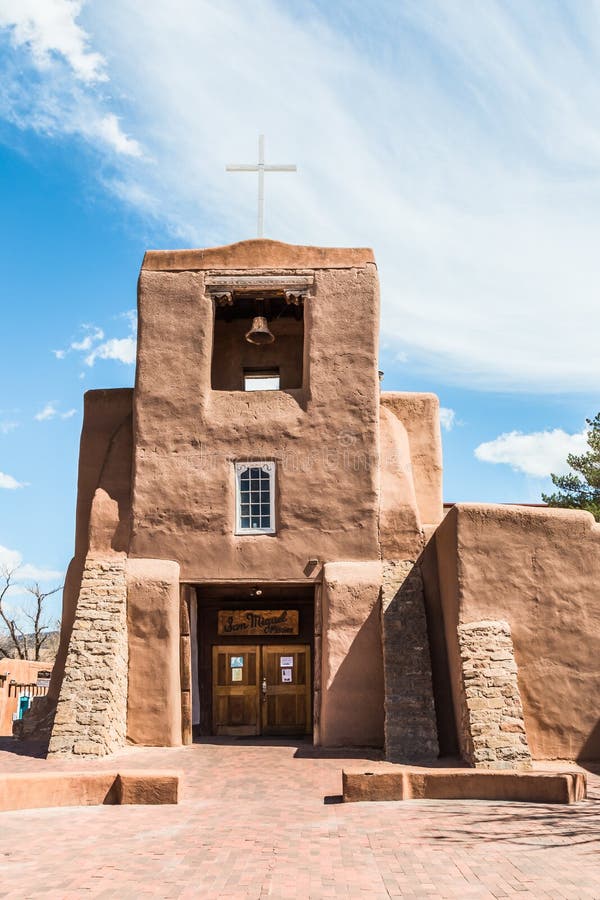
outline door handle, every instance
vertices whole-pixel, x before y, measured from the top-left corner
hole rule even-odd
[[[263,702],[266,702],[267,698],[267,682],[266,677],[263,677],[261,687],[262,694],[262,698]]]

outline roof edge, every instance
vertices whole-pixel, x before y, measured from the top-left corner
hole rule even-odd
[[[294,245],[268,239],[252,239],[214,248],[170,250],[151,250],[146,252],[142,264],[142,270],[159,271],[168,271],[236,269],[279,269],[360,268],[376,262],[371,248],[341,248]]]

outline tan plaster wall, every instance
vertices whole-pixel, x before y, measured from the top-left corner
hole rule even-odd
[[[380,412],[381,459],[380,482],[381,497],[380,510],[380,544],[382,559],[416,559],[422,549],[424,540],[413,479],[409,441],[406,429],[394,414],[384,406]]]
[[[126,567],[127,591],[127,623],[129,646],[129,682],[127,716],[127,740],[132,743],[153,746],[178,746],[182,744],[181,721],[180,625],[179,566],[176,562],[154,559],[128,559]]]
[[[196,581],[247,579],[304,582],[308,559],[378,559],[378,505],[379,396],[377,370],[378,314],[378,283],[375,269],[362,252],[363,268],[315,269],[313,295],[305,302],[305,391],[223,392],[210,390],[213,319],[212,299],[205,295],[203,272],[142,271],[139,284],[138,360],[134,410],[135,452],[131,554],[138,557],[178,559],[183,580]],[[274,459],[277,463],[276,536],[234,536],[234,459]],[[268,259],[270,251],[293,266],[305,251],[259,241],[258,259]],[[354,260],[360,251],[327,251],[310,257],[325,262],[337,252],[340,259]],[[246,245],[239,251],[245,259]]]
[[[457,625],[484,620],[502,619],[510,623],[528,741],[533,758],[600,759],[600,750],[600,596],[600,528],[590,514],[576,511],[488,505],[460,504],[451,509],[436,534],[443,608],[456,711],[458,690]]]
[[[48,662],[37,662],[30,660],[12,659],[6,657],[0,660],[0,675],[7,675],[4,685],[0,685],[0,736],[12,736],[13,730],[13,724],[12,715],[18,710],[19,696],[9,696],[9,684],[12,679],[18,684],[27,684],[36,683],[38,672],[50,668]]]
[[[322,612],[322,663],[320,741],[323,746],[382,746],[384,738],[384,691],[380,615],[381,564],[377,562],[363,563],[341,562],[324,565],[321,606]]]
[[[407,432],[410,449],[410,459],[417,503],[421,522],[424,526],[436,525],[443,519],[442,477],[443,469],[438,396],[428,393],[381,392],[381,406],[391,411],[402,424]]]
[[[56,700],[60,690],[86,555],[90,544],[90,517],[95,492],[101,483],[107,495],[115,500],[122,525],[116,534],[114,542],[109,538],[113,550],[125,550],[128,542],[132,443],[131,420],[133,391],[129,389],[89,390],[84,396],[84,414],[80,443],[76,515],[75,552],[67,572],[63,594],[61,636],[48,696]],[[109,450],[114,444],[114,450],[109,461]]]

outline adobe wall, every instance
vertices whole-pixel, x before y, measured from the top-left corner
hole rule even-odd
[[[378,317],[378,281],[371,251],[294,247],[269,241],[253,241],[211,251],[181,251],[146,255],[139,282],[138,360],[134,406],[134,438],[133,527],[130,551],[133,556],[174,559],[180,562],[182,580],[198,581],[247,579],[302,582],[319,577],[319,566],[305,574],[308,559],[377,560],[379,553],[377,522],[378,508],[379,393],[377,371]],[[205,290],[206,275],[224,268],[275,274],[307,274],[315,279],[305,306],[304,389],[285,392],[223,392],[211,390],[213,302]],[[234,459],[274,459],[277,463],[277,535],[234,536]]]
[[[4,683],[0,685],[0,736],[10,736],[13,732],[13,714],[18,711],[19,700],[18,696],[9,696],[10,681],[14,680],[17,684],[30,684],[36,682],[39,671],[47,670],[49,666],[48,662],[36,662],[32,660],[15,659],[4,657],[0,662],[0,675],[7,675]]]
[[[589,513],[558,509],[541,509],[480,504],[460,504],[451,509],[436,532],[441,595],[456,718],[461,721],[461,661],[457,635],[458,626],[504,620],[511,628],[528,744],[534,759],[600,759],[600,734],[598,700],[600,690],[600,527]]]
[[[417,502],[411,459],[410,445],[406,428],[388,408],[382,406],[380,413],[380,500],[379,523],[380,552],[383,559],[409,559],[416,560],[424,545],[424,535],[420,513]]]
[[[382,574],[380,562],[341,562],[325,564],[321,592],[321,648],[320,707],[319,738],[322,746],[382,746],[384,742],[384,685],[380,619],[381,615],[380,593]]]
[[[442,449],[439,413],[439,398],[432,393],[381,392],[381,406],[390,411],[401,424],[406,433],[410,455],[410,467],[408,475],[412,477],[420,523],[430,533],[432,526],[436,526],[443,518],[442,478],[443,472]]]
[[[180,611],[179,566],[173,560],[129,559],[126,565],[127,595],[128,676],[127,717],[127,740],[131,743],[153,746],[178,746],[182,743],[180,656]]]

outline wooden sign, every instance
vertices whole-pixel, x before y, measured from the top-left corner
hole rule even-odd
[[[297,610],[220,610],[218,614],[218,635],[237,636],[299,635],[299,614]]]

